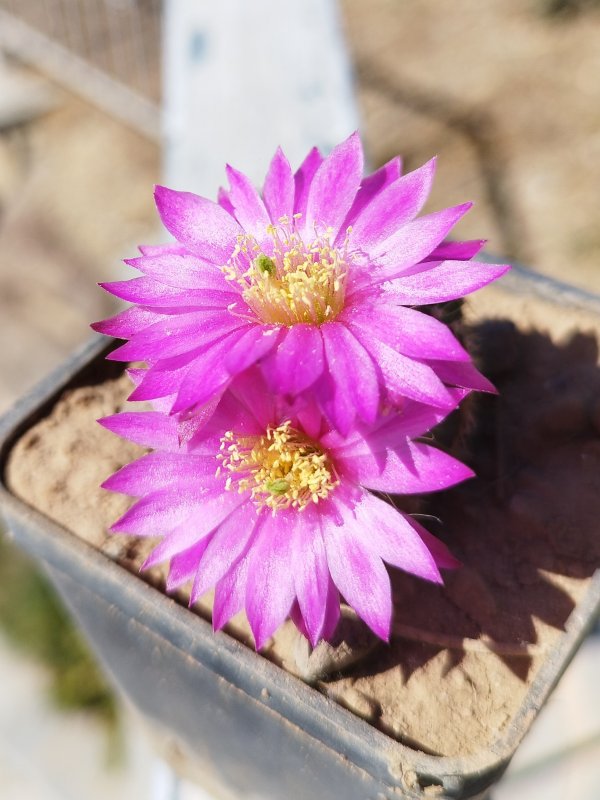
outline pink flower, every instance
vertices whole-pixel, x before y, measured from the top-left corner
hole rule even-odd
[[[258,650],[290,613],[313,644],[332,635],[339,617],[340,594],[382,640],[389,637],[392,608],[389,577],[383,562],[441,584],[440,568],[457,566],[446,547],[415,521],[366,490],[394,493],[418,493],[444,489],[472,476],[471,470],[440,450],[412,439],[443,419],[446,411],[406,400],[401,414],[380,415],[369,429],[356,425],[345,438],[328,426],[313,402],[290,403],[269,393],[256,367],[236,379],[211,413],[183,421],[160,411],[122,413],[100,420],[105,427],[155,451],[122,468],[103,484],[107,489],[140,498],[114,526],[112,530],[140,536],[163,536],[143,567],[170,560],[168,591],[193,579],[190,603],[215,586],[213,625],[218,630],[236,613],[245,609]],[[465,391],[449,389],[453,402],[458,403]]]
[[[270,165],[261,197],[245,175],[227,166],[230,192],[221,191],[218,204],[193,194],[156,187],[155,198],[163,224],[178,241],[173,245],[141,248],[142,256],[126,262],[143,274],[131,280],[102,284],[108,291],[137,305],[93,327],[98,331],[130,340],[108,357],[117,360],[142,360],[150,366],[131,399],[149,400],[175,394],[172,413],[196,410],[224,392],[233,377],[258,362],[272,391],[294,397],[310,389],[330,423],[345,435],[357,420],[373,424],[383,402],[394,405],[406,398],[446,410],[455,403],[447,385],[484,390],[493,388],[474,368],[467,353],[445,325],[413,308],[458,298],[500,277],[509,267],[471,262],[483,242],[450,243],[442,241],[470,207],[469,203],[416,218],[430,193],[435,161],[401,177],[398,158],[363,180],[363,153],[356,133],[324,159],[314,148],[294,175],[280,148]]]

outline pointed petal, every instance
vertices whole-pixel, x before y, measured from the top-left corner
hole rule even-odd
[[[325,613],[321,637],[326,641],[331,641],[335,633],[341,615],[339,591],[330,577],[327,596]]]
[[[193,579],[199,567],[203,555],[208,545],[212,539],[212,536],[207,536],[187,549],[175,555],[171,560],[166,585],[166,591],[171,592]]]
[[[295,395],[310,387],[320,376],[324,368],[323,343],[320,330],[317,326],[301,323],[282,330],[280,342],[277,347],[263,365],[263,370],[271,387],[275,392],[284,394],[289,393]]]
[[[477,290],[499,278],[510,269],[510,265],[485,264],[472,261],[445,261],[438,265],[411,275],[401,277],[391,283],[389,290],[390,299],[403,305],[424,305],[452,300]]]
[[[472,240],[470,241],[446,241],[437,246],[433,252],[427,257],[426,261],[463,260],[469,260],[478,254],[486,243],[486,240]]]
[[[398,443],[382,457],[381,452],[377,454],[355,454],[344,459],[344,472],[351,479],[372,490],[395,494],[417,494],[441,490],[455,485],[474,476],[473,471],[464,464],[442,451],[424,444],[407,440],[404,444]]]
[[[342,320],[350,319],[362,328],[368,331],[394,350],[406,356],[423,360],[436,359],[452,361],[470,361],[470,355],[461,345],[448,326],[429,315],[414,309],[388,303],[385,297],[371,304],[366,303],[352,312],[342,315]]]
[[[426,580],[439,583],[443,582],[435,559],[423,539],[412,525],[412,521],[388,503],[369,494],[365,493],[360,503],[355,506],[355,518],[348,520],[346,524],[354,537],[359,540],[368,538],[370,548],[380,556],[385,562]]]
[[[188,549],[213,531],[242,503],[247,502],[243,496],[230,492],[225,491],[221,488],[211,495],[201,496],[199,501],[193,504],[191,511],[179,526],[163,539],[142,565],[142,569],[147,569],[171,558],[176,554]]]
[[[212,621],[214,630],[220,630],[230,619],[244,609],[249,561],[247,557],[241,557],[217,584],[215,588]]]
[[[461,562],[456,558],[452,554],[448,548],[443,542],[428,531],[416,520],[412,518],[408,518],[410,524],[417,532],[433,556],[439,569],[454,569],[461,566]]]
[[[353,323],[348,326],[352,332],[370,355],[380,371],[389,397],[393,403],[402,402],[402,398],[407,398],[442,408],[452,408],[455,404],[455,400],[448,392],[441,381],[429,367],[423,370],[424,364],[398,353],[373,335],[364,327]]]
[[[377,262],[376,270],[379,281],[384,274],[388,280],[398,277],[407,268],[425,259],[442,241],[454,226],[472,206],[471,202],[454,207],[445,209],[419,218],[407,223],[400,228],[388,238],[379,244],[370,254]]]
[[[271,221],[262,199],[250,180],[241,172],[227,165],[226,171],[230,186],[229,198],[234,208],[236,218],[245,231],[254,235],[260,242],[265,237],[267,228]]]
[[[162,254],[155,256],[144,256],[124,261],[130,266],[142,272],[147,276],[163,284],[180,289],[217,291],[231,293],[232,285],[227,282],[222,271],[212,263],[190,254]]]
[[[326,553],[322,537],[317,509],[307,508],[303,513],[297,515],[297,522],[293,537],[292,570],[294,577],[295,591],[310,643],[315,647],[321,637],[325,619],[330,578]]]
[[[243,334],[236,343],[231,346],[225,358],[225,367],[232,376],[237,375],[268,355],[278,343],[281,333],[280,328],[274,326],[258,325],[252,325]]]
[[[233,217],[235,216],[235,211],[230,199],[229,193],[223,187],[219,187],[217,195],[217,201],[219,205]]]
[[[148,454],[137,460],[126,465],[108,478],[102,485],[104,489],[138,497],[167,488],[182,481],[189,483],[204,484],[207,480],[213,483],[216,469],[214,457],[192,456],[186,453],[172,453],[159,451]]]
[[[473,390],[487,392],[497,395],[497,390],[491,382],[477,370],[473,364],[469,362],[451,362],[435,360],[427,360],[428,364],[435,372],[441,380],[448,384]]]
[[[188,192],[179,192],[158,185],[155,189],[155,200],[162,222],[170,233],[193,253],[198,256],[219,265],[225,264],[232,253],[236,243],[236,238],[241,231],[239,225],[225,210],[215,203],[207,199]]]
[[[323,533],[330,573],[335,584],[346,601],[377,636],[387,641],[389,637],[392,611],[390,580],[382,560],[361,541],[352,535],[346,524],[337,526],[329,523]]]
[[[196,406],[201,407],[219,393],[230,381],[232,376],[226,365],[225,359],[227,355],[247,331],[249,326],[237,329],[213,344],[195,359],[182,381],[178,391],[177,398],[171,410],[173,414],[181,412]]]
[[[414,218],[422,208],[430,192],[435,170],[435,158],[422,167],[399,178],[377,194],[355,221],[349,239],[350,246],[363,251],[370,252],[392,235],[396,230]]]
[[[175,528],[197,510],[202,500],[202,491],[194,491],[189,487],[185,487],[185,491],[181,490],[167,489],[145,496],[136,503],[110,527],[112,531],[140,536],[157,536]]]
[[[351,207],[360,185],[363,168],[363,155],[359,134],[355,133],[335,148],[319,167],[311,183],[308,196],[305,219],[299,221],[299,225],[306,235],[311,236],[316,228],[321,231],[331,228],[335,237]]]
[[[401,175],[402,163],[401,158],[397,157],[391,160],[375,172],[369,176],[365,177],[362,181],[358,192],[350,210],[341,228],[344,232],[351,226],[362,211],[374,198],[381,191]]]
[[[217,583],[247,551],[252,540],[257,520],[257,511],[253,502],[247,501],[237,508],[220,526],[212,536],[208,545],[199,570],[196,576],[190,598],[191,605],[200,597]]]
[[[294,204],[294,214],[301,214],[301,219],[305,219],[308,194],[312,181],[317,170],[323,161],[323,157],[318,149],[314,147],[309,152],[307,156],[297,171],[294,176],[295,191]]]
[[[112,317],[95,323],[92,323],[90,327],[97,332],[106,335],[124,339],[128,339],[143,329],[159,321],[164,320],[164,316],[154,311],[148,309],[136,307],[132,307],[124,310]]]
[[[339,322],[332,322],[321,326],[328,368],[333,384],[331,397],[323,400],[324,411],[344,436],[348,433],[357,412],[364,421],[374,422],[378,411],[380,396],[378,377],[370,355],[351,333],[349,329]]]
[[[143,255],[152,256],[156,256],[170,253],[173,254],[177,253],[184,254],[187,252],[186,248],[178,242],[170,242],[166,244],[152,245],[139,245],[138,248],[139,252]]]
[[[294,517],[298,512],[291,510],[287,512],[280,512],[274,516],[263,511],[263,523],[254,540],[249,557],[249,566],[246,593],[246,611],[255,641],[256,649],[260,650],[289,614],[294,598],[294,584],[293,575],[290,569],[291,555],[291,538],[288,534],[289,527],[294,524]]]
[[[179,449],[178,429],[176,420],[161,413],[153,411],[147,412],[124,412],[102,418],[98,420],[101,425],[114,433],[139,445],[175,452]]]
[[[130,280],[100,283],[101,287],[115,296],[126,301],[159,308],[175,308],[179,310],[186,308],[203,307],[215,305],[225,307],[239,299],[239,293],[227,285],[221,290],[184,290],[158,282],[146,276],[141,276]]]
[[[282,217],[287,217],[291,222],[294,211],[294,179],[289,162],[279,146],[269,166],[263,190],[264,202],[272,222],[276,225]]]

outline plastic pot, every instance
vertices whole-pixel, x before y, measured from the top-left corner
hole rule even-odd
[[[225,797],[259,797],[265,800],[339,800],[393,800],[432,797],[483,799],[502,773],[593,622],[600,605],[600,573],[591,579],[585,595],[568,619],[566,630],[539,669],[516,716],[496,741],[475,756],[439,757],[423,754],[396,741],[222,632],[214,635],[208,623],[12,495],[2,479],[0,497],[4,517],[18,544],[40,562],[79,624],[104,667],[122,693],[151,721],[170,733],[195,763],[195,773],[204,775],[213,793]],[[104,340],[95,339],[35,389],[0,421],[0,462],[3,472],[13,442],[47,412],[64,389],[115,370],[103,360],[107,348]],[[523,289],[523,280],[516,276],[517,288]]]

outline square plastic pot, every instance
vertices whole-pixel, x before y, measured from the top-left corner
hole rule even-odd
[[[440,787],[434,796],[457,799],[483,798],[500,776],[589,629],[600,607],[600,572],[591,579],[587,592],[568,619],[567,628],[538,672],[516,716],[496,741],[483,751],[463,757],[437,757],[420,753],[394,740],[224,633],[214,634],[208,623],[12,495],[2,478],[0,500],[5,521],[19,545],[40,562],[118,689],[151,721],[174,736],[195,763],[194,773],[207,775],[211,789],[226,798],[255,797],[264,800],[390,800],[431,797],[432,786]],[[0,463],[3,477],[7,458],[14,441],[40,418],[44,417],[65,388],[86,383],[93,376],[95,383],[110,369],[104,360],[106,341],[95,339],[35,389],[0,421]],[[524,278],[516,277],[518,289]]]

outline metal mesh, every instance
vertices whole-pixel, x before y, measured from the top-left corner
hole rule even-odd
[[[29,63],[33,64],[61,83],[147,135],[157,138],[160,131],[160,97],[162,0],[0,0],[0,47]]]

